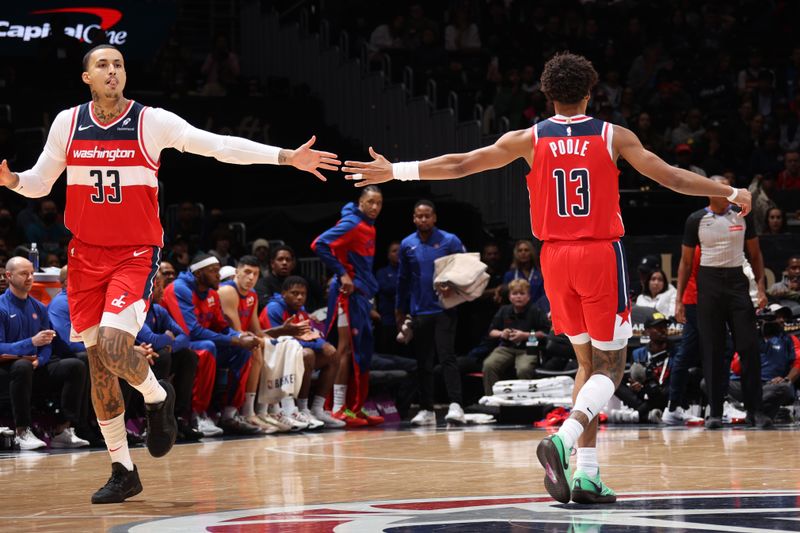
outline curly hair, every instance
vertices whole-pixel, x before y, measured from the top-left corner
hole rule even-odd
[[[541,77],[542,92],[552,101],[564,104],[574,104],[579,102],[588,95],[598,80],[598,75],[591,62],[583,56],[565,52],[554,55],[545,65]]]

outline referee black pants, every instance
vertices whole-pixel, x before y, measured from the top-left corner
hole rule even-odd
[[[741,268],[721,268],[700,266],[697,274],[698,302],[697,307],[698,327],[703,364],[703,369],[710,406],[710,417],[721,417],[730,369],[726,363],[726,326],[731,330],[735,349],[739,354],[741,365],[741,383],[743,400],[747,411],[760,410],[762,394],[761,379],[761,367],[758,345],[755,311],[749,292],[749,281]]]

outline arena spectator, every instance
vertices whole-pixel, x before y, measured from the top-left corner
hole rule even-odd
[[[212,249],[208,251],[209,254],[215,257],[219,260],[221,267],[227,266],[236,267],[236,261],[231,254],[231,233],[224,228],[220,228],[215,230],[211,237],[212,245]]]
[[[634,292],[634,296],[638,296],[638,294],[643,288],[647,286],[650,275],[653,271],[661,269],[661,260],[659,255],[651,254],[643,257],[637,264],[637,270],[639,277],[639,281],[640,283],[632,288]]]
[[[482,295],[475,300],[465,303],[460,306],[459,322],[467,326],[460,329],[459,335],[462,339],[460,346],[466,345],[468,349],[474,349],[486,339],[488,326],[499,309],[503,296],[503,270],[502,257],[499,246],[492,241],[483,245],[480,256],[482,262],[487,265],[486,272],[490,277]]]
[[[200,205],[190,201],[184,201],[179,204],[177,214],[168,231],[169,241],[173,243],[179,240],[185,241],[186,246],[185,253],[191,253],[196,252],[200,247],[204,230],[200,210]]]
[[[171,284],[175,279],[177,274],[175,268],[171,262],[165,260],[160,262],[159,269],[159,273],[163,279],[163,283],[165,287]]]
[[[183,272],[164,290],[163,305],[193,343],[189,346],[198,353],[199,359],[193,394],[193,409],[198,418],[198,429],[206,435],[217,433],[220,428],[229,433],[238,434],[255,434],[262,430],[245,421],[237,413],[244,401],[244,390],[251,350],[259,344],[258,338],[249,333],[240,333],[230,328],[223,315],[217,290],[219,283],[219,261],[213,256],[202,254],[196,256],[188,272]],[[217,366],[229,370],[227,391],[222,414],[217,427],[211,419],[208,412],[211,401]]]
[[[680,122],[678,126],[671,131],[670,138],[670,142],[671,146],[676,147],[679,145],[684,144],[691,146],[698,144],[706,133],[703,123],[703,118],[701,110],[697,108],[692,108],[686,113],[685,120]]]
[[[515,279],[523,279],[529,282],[530,289],[530,298],[533,305],[537,306],[546,311],[549,311],[549,305],[546,300],[544,289],[544,281],[539,266],[538,255],[531,241],[527,240],[519,240],[514,244],[513,254],[513,258],[510,269],[504,274],[503,279],[504,288],[507,288],[509,283]]]
[[[380,318],[380,324],[376,338],[376,348],[379,353],[396,353],[400,350],[395,340],[397,333],[397,327],[394,314],[398,276],[400,241],[394,241],[389,244],[387,252],[388,264],[376,272],[376,278],[378,285],[378,292],[376,296],[376,305]]]
[[[773,420],[782,405],[792,404],[795,399],[795,383],[800,375],[800,341],[795,337],[784,332],[784,324],[787,317],[791,319],[791,310],[774,303],[769,310],[775,315],[763,317],[760,327],[759,350],[761,364],[762,402],[764,413]],[[731,364],[731,373],[728,390],[729,395],[738,402],[744,401],[741,380],[741,364],[737,353]],[[751,425],[755,425],[754,420],[747,420]]]
[[[415,204],[413,220],[418,230],[401,241],[396,308],[395,312],[398,331],[405,320],[407,312],[412,316],[414,332],[413,342],[418,361],[418,371],[420,383],[420,411],[410,422],[415,425],[436,425],[436,417],[433,410],[434,398],[434,366],[437,359],[441,366],[450,405],[445,419],[449,422],[464,423],[464,415],[462,407],[461,380],[456,360],[454,343],[457,324],[457,309],[443,309],[433,287],[434,259],[466,250],[457,236],[436,227],[437,217],[434,204],[428,200],[420,200]],[[442,293],[448,289],[439,289]]]
[[[644,327],[649,339],[648,343],[633,350],[629,359],[631,366],[629,375],[617,389],[614,394],[627,406],[638,411],[638,422],[657,423],[661,421],[662,412],[666,408],[669,395],[668,385],[674,348],[668,343],[667,327],[670,321],[661,313],[656,311],[645,320]]]
[[[775,300],[782,299],[792,300],[800,302],[800,255],[794,254],[789,258],[781,280],[775,283],[769,288],[767,292],[770,298]]]
[[[651,307],[666,317],[674,316],[676,297],[677,292],[675,288],[668,280],[663,270],[659,268],[651,271],[648,276],[642,288],[642,292],[636,299],[635,306]]]
[[[258,259],[260,272],[260,279],[268,275],[270,270],[270,252],[269,241],[263,238],[259,238],[254,240],[251,247],[251,253]]]
[[[796,150],[785,152],[784,157],[784,169],[778,174],[777,189],[780,190],[800,190],[800,153]]]
[[[751,192],[752,196],[752,217],[756,233],[761,234],[765,233],[767,229],[767,212],[777,206],[772,198],[776,193],[776,182],[774,174],[757,174],[748,188]]]
[[[47,445],[31,431],[31,403],[34,387],[44,395],[60,389],[61,409],[57,415],[59,422],[55,429],[51,443],[52,447],[73,448],[89,446],[89,442],[76,436],[72,426],[79,424],[82,409],[81,402],[86,400],[85,392],[88,370],[85,363],[75,358],[52,358],[52,342],[56,333],[51,329],[47,311],[43,304],[29,295],[33,282],[33,266],[26,258],[14,257],[6,265],[6,275],[10,287],[0,298],[0,359],[0,373],[10,380],[10,396],[16,430],[16,444],[23,450],[39,449]]]
[[[483,372],[484,394],[491,397],[493,384],[500,381],[513,364],[516,379],[533,379],[539,362],[537,354],[526,353],[526,344],[532,334],[542,343],[551,327],[546,314],[531,303],[529,283],[524,279],[514,279],[508,285],[510,304],[502,306],[493,319],[489,331],[489,337],[499,341],[498,345],[483,362]]]
[[[223,35],[218,35],[215,40],[213,50],[206,56],[205,61],[201,68],[201,72],[205,77],[205,83],[201,91],[204,96],[224,96],[234,89],[238,83],[240,74],[239,58],[237,54],[230,50],[227,37]]]
[[[778,207],[773,207],[767,210],[765,225],[765,230],[761,235],[777,235],[786,233],[786,218],[783,210]]]
[[[202,433],[191,424],[192,391],[197,371],[199,355],[190,348],[190,339],[165,308],[160,305],[164,294],[164,277],[159,273],[154,277],[152,301],[143,325],[136,339],[136,343],[150,345],[152,352],[147,359],[158,379],[168,379],[171,375],[176,394],[175,405],[175,415],[178,426],[178,439],[185,441],[196,441],[203,437]]]
[[[190,264],[189,245],[188,241],[185,238],[178,236],[171,242],[169,251],[165,253],[165,260],[172,265],[176,272],[183,272],[187,270]]]
[[[36,242],[40,252],[60,251],[64,249],[71,236],[71,234],[63,224],[61,215],[55,202],[50,199],[46,198],[39,204],[39,209],[38,216],[33,219],[33,223],[25,227],[25,236],[28,242]]]
[[[640,139],[644,147],[655,153],[663,153],[665,142],[663,136],[657,133],[653,127],[651,115],[643,110],[638,116],[632,129]]]
[[[481,46],[480,32],[478,26],[471,20],[469,12],[466,8],[460,7],[455,10],[451,23],[446,26],[444,34],[445,49],[450,52],[460,52],[477,51]]]
[[[5,244],[4,248],[8,250],[14,248],[21,240],[16,227],[15,226],[14,218],[10,210],[6,208],[0,208],[0,239],[2,239]]]
[[[685,144],[680,144],[675,147],[675,166],[699,174],[703,176],[707,175],[705,171],[693,163],[693,150],[691,146],[684,143]]]

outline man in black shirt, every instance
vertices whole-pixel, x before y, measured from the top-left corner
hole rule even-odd
[[[492,395],[492,387],[513,363],[516,368],[516,378],[521,379],[533,379],[538,361],[537,355],[526,353],[526,344],[532,333],[539,340],[544,338],[549,330],[550,324],[545,312],[530,303],[530,286],[527,280],[517,279],[508,283],[510,304],[501,307],[495,316],[490,327],[489,337],[499,340],[499,346],[484,360],[483,367],[485,395]]]
[[[258,295],[259,301],[259,312],[268,304],[275,294],[280,294],[285,280],[294,273],[296,266],[296,257],[293,248],[287,245],[280,245],[271,250],[270,271],[267,275],[259,279],[254,289]],[[323,304],[323,291],[317,280],[306,279],[308,286],[308,293],[306,306],[311,312]]]

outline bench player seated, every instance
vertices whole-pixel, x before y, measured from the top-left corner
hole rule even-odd
[[[285,411],[289,411],[288,416],[304,421],[308,420],[310,430],[323,425],[328,428],[338,428],[346,426],[344,422],[333,417],[330,412],[323,409],[326,399],[331,393],[339,364],[336,348],[326,341],[318,331],[312,329],[306,334],[295,337],[303,347],[305,371],[297,402],[299,410],[294,409],[294,398],[285,398],[282,402]],[[284,281],[281,294],[275,296],[263,310],[260,316],[261,325],[266,328],[281,324],[291,317],[299,321],[309,321],[309,316],[304,307],[308,285],[305,279],[298,276],[290,276]],[[316,394],[309,410],[308,401],[311,385],[311,375],[314,369],[321,369],[318,381]]]
[[[252,350],[259,345],[259,339],[251,333],[242,333],[230,328],[223,315],[218,292],[220,263],[216,257],[206,254],[196,256],[187,272],[183,272],[165,290],[163,304],[181,328],[191,339],[190,347],[200,355],[193,391],[192,409],[198,417],[198,429],[208,437],[219,433],[219,428],[229,434],[254,434],[262,432],[260,428],[249,423],[237,414],[244,401],[244,388],[248,375]],[[207,414],[213,394],[217,366],[229,369],[228,388],[218,428]]]

